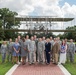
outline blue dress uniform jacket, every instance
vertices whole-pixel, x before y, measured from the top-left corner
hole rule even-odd
[[[47,63],[50,64],[50,53],[48,52],[51,52],[51,43],[49,42],[50,43],[45,43],[45,47],[46,57]]]

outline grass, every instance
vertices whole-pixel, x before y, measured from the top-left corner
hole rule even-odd
[[[0,57],[0,75],[5,75],[5,73],[14,65],[10,62],[1,63],[1,54]]]
[[[76,75],[76,55],[75,53],[74,63],[66,62],[67,63],[63,66],[72,74],[70,75]]]

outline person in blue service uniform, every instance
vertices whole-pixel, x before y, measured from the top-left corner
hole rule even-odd
[[[51,46],[50,39],[47,38],[46,40],[45,47],[46,56],[46,60],[47,64],[50,64],[50,58]]]

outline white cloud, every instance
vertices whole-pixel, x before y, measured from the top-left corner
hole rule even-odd
[[[71,16],[76,16],[76,5],[71,5],[73,6],[70,5],[66,2],[62,8],[61,8],[63,12],[63,14],[68,16],[73,15]]]
[[[75,17],[76,19],[76,5],[75,4],[71,5],[69,3],[65,2],[63,6],[60,6],[59,2],[60,4],[60,1],[63,1],[61,0],[0,0],[0,8],[6,7],[13,11],[15,11],[19,13],[21,15],[31,15],[29,14],[33,15],[31,14],[35,15],[33,14],[36,13],[36,15],[40,16],[38,15],[43,16],[51,16],[66,17]],[[62,27],[60,25],[60,23],[58,27]]]
[[[76,15],[76,5],[72,5],[72,7],[69,3],[65,2],[65,4],[61,7],[60,8],[59,2],[63,0],[17,0],[19,1],[15,0],[0,0],[0,8],[5,7],[9,8],[11,10],[18,12],[19,14],[28,15],[30,14],[28,13],[37,12],[38,15],[50,15],[48,16],[52,15],[56,15],[60,17],[64,16],[65,18],[65,15],[71,15],[69,14],[73,15]]]

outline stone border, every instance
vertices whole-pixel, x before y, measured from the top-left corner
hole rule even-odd
[[[16,69],[19,65],[15,64],[5,75],[12,75],[12,74]]]
[[[58,66],[62,71],[64,74],[65,75],[71,75],[63,65],[58,65]]]

